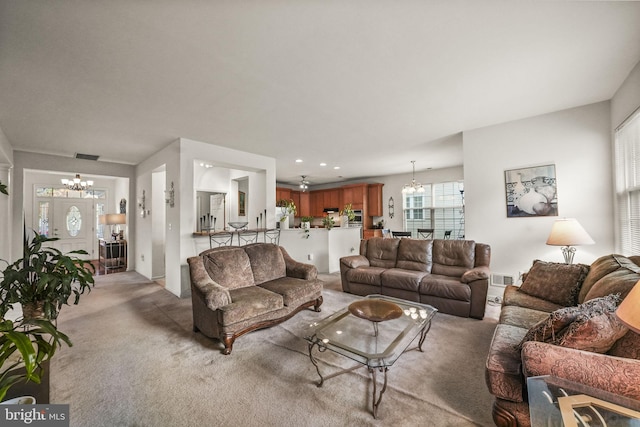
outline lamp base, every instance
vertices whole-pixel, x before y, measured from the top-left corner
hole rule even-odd
[[[576,250],[576,248],[571,246],[566,246],[561,248],[564,258],[566,264],[572,264]]]

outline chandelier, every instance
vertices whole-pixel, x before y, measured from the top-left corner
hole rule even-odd
[[[413,173],[412,180],[410,184],[405,184],[402,190],[403,195],[404,194],[412,194],[416,192],[421,193],[425,191],[423,185],[417,182],[415,178],[415,161],[411,161],[413,169]]]
[[[93,181],[89,180],[81,180],[80,174],[76,174],[74,179],[67,179],[65,178],[61,179],[62,184],[69,190],[78,191],[82,191],[87,189],[93,186]]]
[[[300,183],[299,187],[303,193],[304,192],[310,187],[308,187],[309,181],[306,180],[306,176],[304,175],[302,175],[301,183]]]

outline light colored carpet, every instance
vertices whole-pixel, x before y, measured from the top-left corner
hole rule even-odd
[[[322,388],[317,387],[318,376],[308,357],[307,343],[301,337],[306,323],[326,317],[359,297],[340,292],[339,275],[325,275],[324,303],[320,314],[306,309],[281,325],[248,334],[238,339],[230,356],[220,354],[221,344],[192,331],[190,299],[178,299],[158,285],[133,272],[97,277],[95,290],[81,298],[80,305],[63,308],[58,327],[70,336],[75,346],[62,348],[52,360],[51,403],[70,403],[71,426],[384,426],[490,426],[492,397],[487,391],[484,380],[484,364],[496,320],[490,317],[480,321],[437,313],[423,347],[424,353],[413,350],[403,355],[389,371],[389,382],[375,421],[371,414],[371,382],[365,368],[327,380]],[[319,355],[323,374],[354,365],[351,361],[328,351]]]

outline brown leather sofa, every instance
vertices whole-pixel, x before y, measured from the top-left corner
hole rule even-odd
[[[380,294],[432,305],[443,313],[480,319],[484,317],[488,287],[490,254],[490,246],[470,240],[425,240],[406,238],[388,238],[374,237],[360,242],[360,254],[341,258],[340,264],[342,287],[344,292],[360,295]]]
[[[490,392],[494,395],[493,418],[497,426],[530,427],[530,417],[526,384],[526,378],[533,376],[551,375],[640,401],[640,344],[640,336],[626,328],[616,335],[606,331],[616,329],[602,327],[616,322],[614,312],[619,303],[640,279],[640,257],[626,257],[619,255],[607,255],[598,259],[588,266],[534,262],[521,287],[511,286],[506,287],[499,321],[492,340],[486,364],[486,381]],[[568,269],[579,269],[583,267],[586,275],[568,280]],[[525,287],[532,274],[541,277],[533,287]],[[576,284],[568,292],[562,283]],[[579,338],[572,343],[567,338],[568,333]],[[602,303],[614,300],[615,304],[608,308]],[[601,319],[589,326],[589,319]],[[541,264],[544,269],[540,275],[537,271]],[[559,298],[564,292],[565,298]]]
[[[269,327],[288,319],[304,308],[313,306],[318,313],[323,300],[322,295],[322,282],[317,279],[317,270],[315,266],[298,262],[292,259],[282,247],[268,243],[256,243],[240,247],[220,247],[205,251],[197,256],[188,258],[190,273],[194,332],[198,331],[211,338],[216,338],[224,342],[223,354],[230,354],[235,339],[248,332],[258,329]]]

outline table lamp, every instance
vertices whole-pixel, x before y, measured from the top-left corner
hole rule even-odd
[[[593,240],[575,218],[565,218],[563,219],[559,219],[554,222],[551,232],[546,242],[547,245],[562,246],[562,251],[566,264],[572,264],[576,250],[573,246],[593,244],[596,243]]]
[[[625,298],[617,309],[616,311],[616,315],[619,320],[636,333],[640,333],[640,310],[638,309],[640,306],[640,280]]]
[[[120,231],[119,226],[122,224],[126,224],[126,214],[105,214],[105,224],[110,225],[112,238],[113,240],[117,240],[116,238]],[[114,224],[117,226],[117,230],[114,234],[113,229]]]

